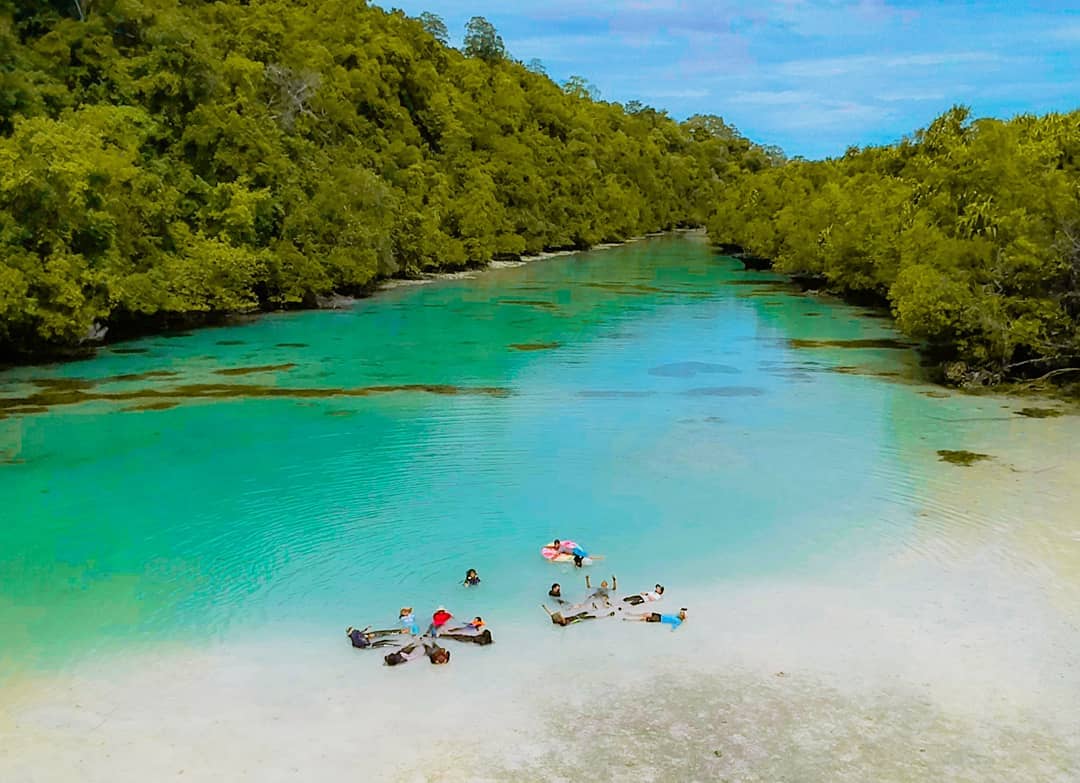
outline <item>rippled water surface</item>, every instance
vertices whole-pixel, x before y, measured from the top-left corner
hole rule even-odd
[[[927,770],[903,754],[936,751],[938,779],[1068,779],[1075,768],[1077,673],[1080,525],[1073,513],[1078,481],[1076,417],[1033,419],[1018,412],[1057,404],[948,394],[921,381],[917,355],[878,316],[797,290],[710,252],[703,238],[671,237],[387,292],[344,311],[273,315],[239,326],[150,338],[107,349],[91,361],[12,370],[0,375],[0,675],[24,703],[69,709],[76,691],[116,700],[111,714],[137,715],[148,706],[137,694],[192,680],[192,655],[297,644],[339,679],[317,683],[337,695],[353,675],[375,693],[388,670],[344,654],[340,631],[347,623],[392,624],[398,606],[446,603],[459,615],[485,614],[501,641],[491,650],[461,650],[439,687],[475,687],[481,652],[506,688],[559,664],[592,682],[599,654],[606,677],[640,654],[650,672],[678,668],[655,708],[667,715],[663,737],[700,756],[645,757],[611,775],[612,779],[873,779],[926,779]],[[635,592],[661,580],[693,619],[675,635],[619,624],[555,636],[538,606],[553,579],[576,586],[580,575],[542,562],[537,547],[554,536],[574,538],[607,558],[593,568]],[[59,732],[81,737],[80,722],[27,708],[13,719],[25,742],[0,752],[0,768],[18,769]],[[1002,720],[1038,733],[985,756],[997,729],[952,722],[965,705],[978,714],[984,699]],[[525,757],[491,759],[496,779],[574,779],[573,769]],[[631,737],[657,715],[612,681],[603,693],[628,721],[617,730]],[[260,694],[304,678],[280,659],[239,676],[266,679]],[[598,753],[613,770],[627,745],[576,733],[574,754]],[[793,743],[824,758],[848,746],[848,767],[804,766],[783,753]],[[771,665],[817,672],[784,695]],[[744,740],[716,748],[722,701]],[[161,667],[158,681],[116,681],[137,660]],[[115,781],[147,771],[92,763],[79,767]],[[275,734],[246,730],[252,754],[272,753]],[[940,461],[940,450],[986,454],[969,467]],[[884,720],[891,713],[907,723],[871,731],[847,719]],[[469,566],[479,569],[484,585],[468,592],[457,586]],[[800,709],[823,716],[814,733],[797,719]],[[442,771],[476,780],[465,758]],[[909,680],[932,693],[892,693]],[[861,679],[865,690],[846,696],[840,684]],[[226,725],[251,725],[248,715],[222,715]],[[588,721],[586,705],[571,701],[574,720]],[[302,713],[308,727],[327,717],[311,708]],[[712,678],[695,688],[685,678],[693,670]],[[558,729],[532,721],[527,736]],[[490,711],[514,710],[493,693]],[[232,659],[204,664],[236,673]],[[1053,721],[1043,729],[1026,721],[1035,714]],[[172,694],[177,715],[188,696]]]

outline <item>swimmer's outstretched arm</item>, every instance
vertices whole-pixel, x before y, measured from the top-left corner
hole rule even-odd
[[[591,589],[590,577],[587,573],[585,576],[585,580],[587,589]]]

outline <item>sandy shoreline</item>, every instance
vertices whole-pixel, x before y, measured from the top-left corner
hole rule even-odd
[[[321,780],[361,770],[368,778],[425,781],[576,780],[585,769],[608,780],[857,781],[874,780],[1071,781],[1080,761],[1080,671],[1076,659],[1076,613],[1066,617],[1040,604],[1040,586],[991,564],[972,562],[943,576],[934,564],[897,560],[855,592],[846,586],[806,583],[718,585],[676,591],[670,600],[692,604],[694,619],[679,630],[612,621],[560,630],[526,616],[498,626],[492,648],[454,648],[450,667],[432,667],[424,661],[391,670],[323,630],[298,626],[207,648],[176,648],[104,662],[29,682],[5,695],[0,731],[15,739],[0,746],[0,779],[12,780],[138,781],[182,776],[186,780]],[[1009,588],[985,589],[991,579],[1009,580]]]
[[[441,280],[450,280],[473,279],[488,271],[515,268],[542,261],[596,251],[608,250],[639,242],[651,237],[663,236],[668,233],[703,233],[703,230],[679,230],[630,238],[621,242],[601,243],[587,249],[575,250],[546,251],[540,253],[521,256],[520,260],[491,260],[482,267],[452,272],[427,272],[415,279],[400,279],[392,278],[380,282],[376,288],[376,292],[428,284]]]

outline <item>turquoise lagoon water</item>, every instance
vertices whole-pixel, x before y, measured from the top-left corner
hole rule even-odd
[[[455,280],[388,291],[345,311],[272,315],[244,325],[124,343],[86,362],[11,370],[0,376],[0,394],[38,412],[26,414],[11,401],[0,425],[0,486],[5,520],[0,530],[0,624],[8,631],[0,660],[6,670],[57,667],[100,652],[179,639],[199,642],[290,621],[337,630],[347,622],[387,625],[403,603],[425,610],[439,601],[513,622],[555,578],[575,583],[579,576],[543,563],[537,547],[554,536],[573,538],[607,559],[593,570],[614,571],[635,591],[660,580],[672,586],[833,571],[853,555],[906,547],[918,520],[912,510],[961,469],[937,463],[935,450],[968,448],[980,411],[1008,418],[996,402],[936,399],[924,386],[861,374],[885,371],[917,379],[917,357],[910,349],[872,342],[793,346],[791,340],[864,341],[895,339],[886,322],[834,302],[798,295],[769,275],[743,272],[738,262],[712,254],[702,238],[670,237]],[[478,567],[486,586],[474,595],[455,588],[468,567]],[[453,389],[408,388],[359,396],[365,387],[445,385]]]
[[[12,780],[260,780],[328,779],[360,766],[378,780],[573,780],[584,757],[603,780],[1076,780],[1080,757],[1080,557],[1078,419],[1025,419],[1020,410],[1062,404],[948,394],[921,381],[917,354],[874,314],[797,291],[769,274],[749,273],[693,235],[674,236],[381,293],[344,311],[270,315],[237,326],[149,338],[104,349],[93,360],[0,373],[0,736],[0,777]],[[689,605],[692,619],[674,635],[616,622],[554,629],[539,608],[552,580],[581,591],[581,573],[542,561],[538,546],[555,536],[574,539],[605,558],[590,569],[596,579],[614,572],[627,592],[666,583],[672,607]],[[496,633],[492,649],[456,649],[453,666],[388,670],[348,647],[340,631],[347,624],[391,625],[403,603],[425,614],[439,602],[461,617],[482,614]],[[939,462],[939,449],[977,451],[989,458],[968,468]],[[470,566],[484,578],[478,590],[459,586]]]

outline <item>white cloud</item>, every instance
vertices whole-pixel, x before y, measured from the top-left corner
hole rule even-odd
[[[660,98],[674,98],[678,99],[699,98],[710,96],[710,91],[706,89],[654,89],[656,90],[639,91],[640,97],[653,99]]]
[[[1000,61],[1002,57],[992,52],[942,52],[938,53],[912,53],[900,55],[858,55],[842,57],[793,60],[778,64],[774,69],[778,74],[798,78],[824,78],[871,71],[894,71],[900,69],[930,68],[969,63],[984,63]]]
[[[816,94],[804,91],[794,90],[781,90],[773,91],[761,90],[759,91],[739,91],[726,100],[731,103],[764,106],[783,106],[808,103],[819,99]]]
[[[1050,37],[1069,42],[1080,42],[1080,23],[1067,25],[1056,28],[1050,32]]]
[[[790,131],[824,130],[845,129],[849,131],[865,128],[877,124],[891,116],[891,110],[879,106],[851,101],[840,101],[824,100],[816,104],[800,105],[799,111],[774,115],[773,121],[777,127]]]
[[[910,102],[941,101],[946,99],[947,95],[942,90],[929,90],[907,89],[902,88],[893,90],[887,89],[876,94],[875,97],[879,100],[886,102]]]

